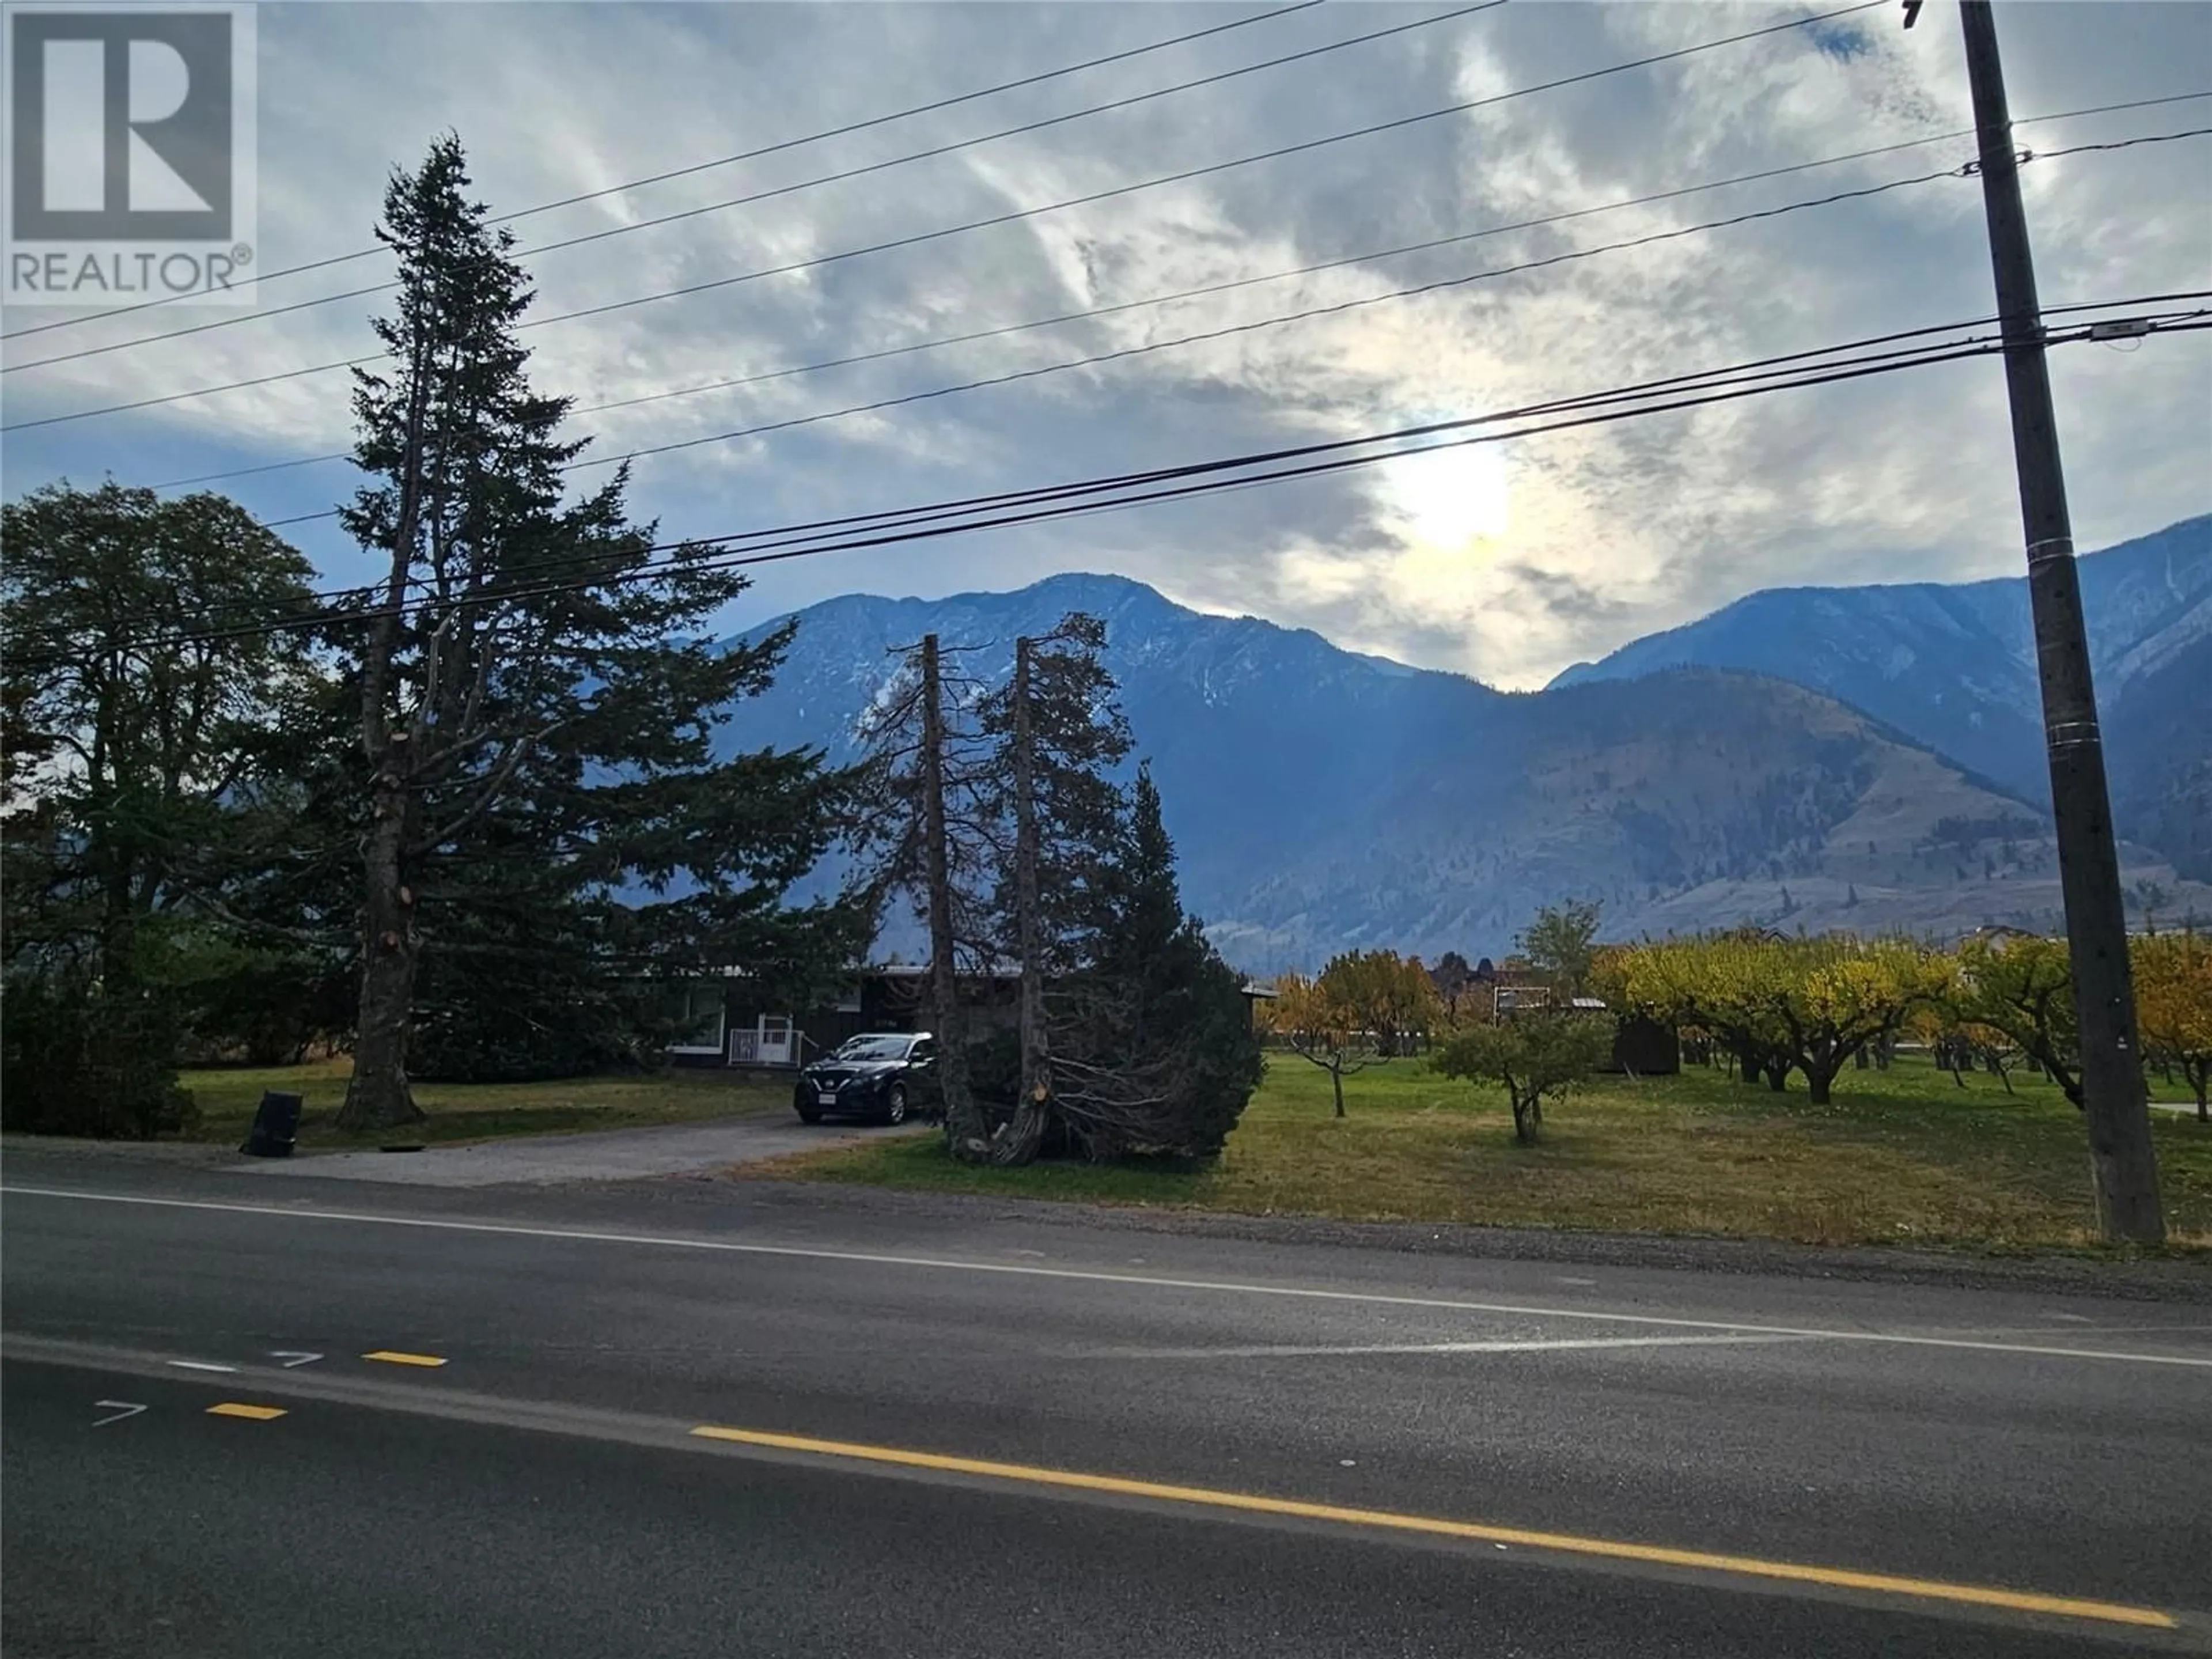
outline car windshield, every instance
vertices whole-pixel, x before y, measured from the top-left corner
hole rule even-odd
[[[850,1040],[835,1051],[834,1058],[848,1060],[894,1060],[906,1059],[911,1039],[902,1036],[859,1036]]]

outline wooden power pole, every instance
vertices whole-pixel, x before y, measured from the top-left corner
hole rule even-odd
[[[1014,891],[1019,974],[1020,1102],[997,1154],[1001,1162],[1027,1162],[1042,1139],[1052,1093],[1051,1066],[1044,1009],[1040,909],[1040,841],[1036,787],[1036,742],[1031,708],[1035,640],[1024,636],[1017,639],[1012,709],[1015,830]]]
[[[2099,1223],[2107,1242],[2158,1243],[2165,1232],[2136,1020],[2117,848],[2036,285],[1993,16],[1989,0],[1962,0],[1960,7],[2007,375],[2063,891],[2081,1048],[2081,1085]]]
[[[925,871],[927,899],[933,1034],[938,1048],[938,1074],[945,1105],[946,1133],[956,1156],[972,1156],[971,1145],[983,1142],[985,1130],[969,1088],[964,1019],[958,999],[945,799],[945,736],[938,636],[930,634],[921,641],[921,738],[920,756]]]

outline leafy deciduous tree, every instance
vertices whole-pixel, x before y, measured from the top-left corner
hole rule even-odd
[[[1441,1012],[1435,988],[1419,961],[1401,958],[1394,952],[1346,952],[1332,959],[1316,979],[1288,973],[1276,981],[1276,995],[1263,1016],[1270,1030],[1284,1039],[1297,1054],[1328,1073],[1332,1081],[1334,1115],[1344,1116],[1343,1078],[1399,1055],[1432,1029]]]
[[[1540,907],[1530,924],[1516,939],[1516,945],[1530,964],[1564,1000],[1583,994],[1589,984],[1598,956],[1595,939],[1601,921],[1601,907],[1598,902],[1570,901],[1558,907]]]
[[[1943,1006],[1954,1025],[1986,1027],[2002,1035],[2058,1084],[2068,1100],[2080,1109],[2082,1103],[2079,1069],[2079,1039],[2069,949],[2065,941],[2030,935],[1969,939],[1960,947]]]
[[[1544,1100],[1561,1098],[1583,1084],[1611,1054],[1613,1023],[1599,1017],[1534,1012],[1492,1023],[1476,1024],[1455,1031],[1431,1056],[1432,1067],[1449,1078],[1497,1082],[1507,1089],[1517,1141],[1532,1144],[1542,1121]]]
[[[2212,1121],[2212,1107],[2208,1107],[2208,1084],[2212,1084],[2212,941],[2191,931],[2133,939],[2130,951],[2139,1022],[2144,1042],[2154,1055],[2180,1069],[2194,1092],[2198,1121]]]
[[[301,635],[260,626],[304,614],[310,566],[230,501],[204,493],[171,501],[111,483],[91,492],[52,485],[0,510],[7,556],[0,600],[9,645],[0,699],[5,763],[7,1119],[20,1126],[145,1134],[180,1122],[191,1106],[173,1081],[185,1016],[176,954],[209,904],[251,861],[287,719],[313,678]]]

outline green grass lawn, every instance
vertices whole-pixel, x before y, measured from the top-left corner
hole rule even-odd
[[[1829,1108],[1809,1105],[1801,1079],[1780,1097],[1697,1066],[1675,1078],[1606,1080],[1549,1109],[1539,1145],[1516,1146],[1502,1092],[1437,1078],[1418,1060],[1391,1062],[1346,1079],[1347,1117],[1333,1118],[1328,1077],[1294,1056],[1279,1054],[1218,1164],[1194,1173],[1132,1165],[1040,1164],[1018,1170],[975,1169],[951,1163],[936,1136],[884,1140],[757,1165],[747,1174],[927,1189],[1285,1215],[1775,1238],[1823,1244],[1933,1244],[2005,1250],[2080,1247],[2094,1240],[2085,1135],[2079,1114],[2043,1079],[2016,1076],[2011,1097],[1995,1077],[1972,1076],[1964,1090],[1924,1060],[1905,1055],[1887,1072],[1846,1070]],[[2179,1114],[2153,1113],[2169,1228],[2179,1245],[2212,1251],[2212,1129]]]
[[[264,1090],[302,1094],[303,1113],[298,1146],[306,1150],[398,1142],[445,1143],[522,1134],[563,1133],[696,1121],[789,1109],[789,1084],[744,1081],[723,1070],[696,1070],[516,1084],[416,1084],[415,1096],[428,1115],[427,1121],[386,1134],[357,1138],[339,1133],[331,1124],[350,1076],[350,1061],[343,1059],[284,1067],[187,1070],[179,1079],[194,1095],[203,1114],[191,1139],[242,1143]]]

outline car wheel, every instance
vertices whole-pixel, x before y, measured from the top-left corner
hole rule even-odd
[[[902,1123],[908,1116],[908,1098],[905,1085],[902,1083],[893,1083],[887,1091],[881,1115],[884,1122],[894,1126]]]
[[[801,1104],[795,1107],[796,1114],[803,1123],[811,1125],[819,1123],[822,1120],[822,1114],[818,1108],[813,1105]]]

